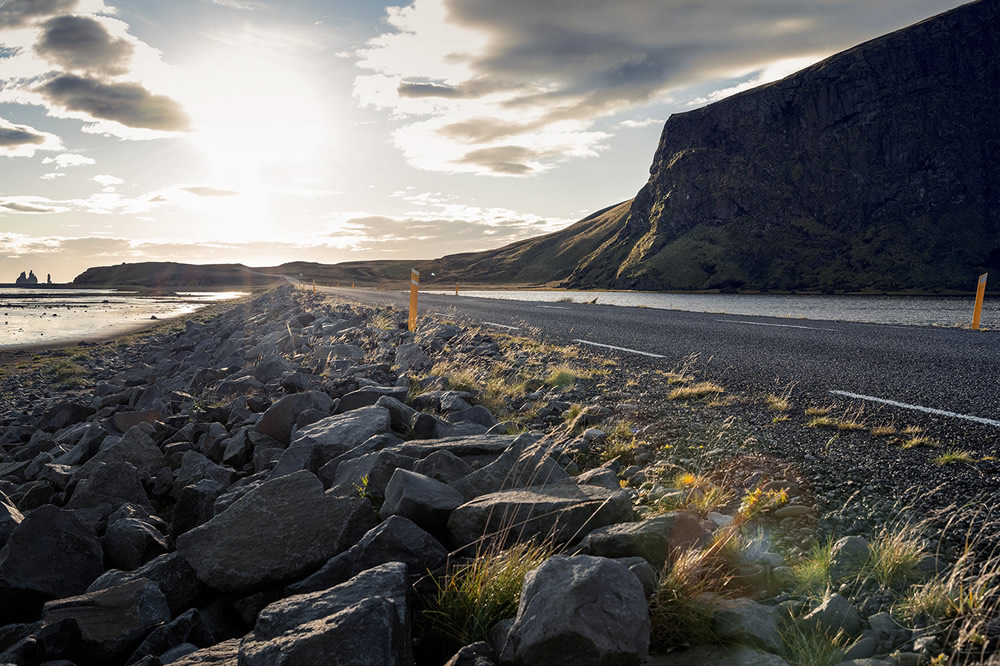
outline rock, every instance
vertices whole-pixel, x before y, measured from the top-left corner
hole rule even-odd
[[[441,482],[421,474],[403,469],[397,469],[391,478],[385,490],[385,499],[379,515],[384,519],[391,516],[398,515],[409,519],[432,534],[444,534],[448,517],[454,509],[464,503],[463,495],[453,488]]]
[[[451,412],[446,415],[446,420],[454,423],[467,422],[477,424],[489,428],[495,426],[498,422],[495,416],[485,407],[481,405],[477,405],[469,408]]]
[[[385,408],[389,411],[392,429],[398,432],[403,432],[407,430],[413,418],[418,412],[401,401],[389,396],[381,396],[374,405]]]
[[[389,518],[365,534],[359,542],[346,551],[332,558],[315,573],[301,581],[288,587],[289,593],[298,594],[325,589],[341,583],[365,570],[389,562],[398,562],[406,564],[410,572],[422,574],[436,569],[445,562],[448,552],[437,539],[408,519],[397,515]]]
[[[407,343],[399,346],[396,352],[395,357],[394,365],[398,367],[401,372],[422,372],[428,370],[433,366],[433,362],[421,348],[420,346],[414,343]]]
[[[414,465],[413,471],[435,479],[444,483],[452,483],[475,471],[473,467],[451,452],[446,450],[436,451]]]
[[[325,663],[366,665],[371,664],[412,664],[406,566],[399,563],[389,563],[361,573],[345,583],[322,591],[290,597],[269,605],[258,616],[253,633],[244,638],[240,646],[240,664],[247,666],[260,666]]]
[[[348,495],[363,491],[379,496],[384,496],[388,483],[397,469],[409,469],[415,464],[415,459],[401,454],[393,449],[384,449],[339,463],[336,467],[336,473],[331,477],[329,468],[321,468],[319,476],[324,482],[328,482],[335,491]]]
[[[356,345],[350,344],[335,344],[330,347],[329,355],[331,358],[338,359],[363,359],[365,354],[363,350]]]
[[[776,655],[764,652],[745,646],[727,646],[703,645],[665,655],[650,656],[645,665],[649,666],[690,666],[701,665],[710,666],[789,666],[788,662]]]
[[[847,648],[844,652],[843,657],[845,660],[866,659],[871,658],[875,653],[878,647],[878,641],[872,636],[865,636],[860,638]]]
[[[713,630],[723,642],[746,643],[759,646],[771,652],[776,652],[783,646],[779,630],[781,616],[778,607],[766,606],[746,598],[730,599],[717,598],[713,601],[714,611],[712,621]]]
[[[107,565],[127,571],[133,570],[150,560],[166,552],[168,548],[166,541],[156,529],[147,523],[134,518],[125,518],[115,522],[109,526],[103,539],[103,544]]]
[[[618,490],[621,486],[617,474],[611,469],[601,467],[585,471],[577,476],[575,480],[578,485],[591,485],[606,488],[610,490]]]
[[[860,630],[860,617],[848,600],[839,594],[834,593],[824,599],[822,603],[805,616],[799,619],[799,624],[805,627],[827,632],[829,635],[833,635],[842,629],[849,636],[856,636]]]
[[[336,410],[337,414],[351,411],[363,407],[376,405],[382,397],[386,397],[401,401],[405,400],[408,392],[405,387],[392,387],[370,386],[348,393],[341,397]]]
[[[229,486],[233,482],[234,471],[218,465],[207,457],[195,451],[185,451],[182,455],[180,468],[175,472],[175,480],[171,495],[178,498],[183,488],[206,479],[214,481],[225,487]]]
[[[124,433],[140,423],[152,423],[158,421],[163,421],[168,416],[158,409],[147,409],[142,411],[120,412],[116,413],[112,418],[113,425],[120,431]]]
[[[152,631],[133,652],[126,663],[133,664],[146,657],[154,657],[165,653],[179,646],[187,644],[192,635],[200,632],[200,617],[197,609],[191,608],[170,622],[159,627]],[[185,655],[198,649],[194,646],[194,650],[185,651]]]
[[[337,498],[324,495],[322,484],[312,473],[300,471],[267,482],[252,490],[208,522],[177,537],[177,550],[196,571],[199,579],[211,587],[225,591],[235,591],[287,580],[308,573],[355,543],[375,522],[370,503],[362,498]]]
[[[113,569],[106,572],[94,581],[87,589],[88,593],[106,589],[142,578],[150,580],[157,584],[165,596],[172,614],[177,614],[191,606],[203,591],[194,570],[178,553],[174,552],[153,559],[134,571],[129,572]]]
[[[445,666],[496,666],[496,655],[491,645],[483,640],[463,647],[450,659],[446,662]]]
[[[271,405],[260,417],[254,426],[254,431],[269,436],[286,445],[290,443],[296,415],[296,406],[298,399],[298,395],[287,395]]]
[[[870,554],[870,545],[865,538],[858,536],[847,536],[839,539],[834,543],[831,550],[829,571],[830,581],[834,583],[851,575],[855,575],[868,559]]]
[[[140,472],[131,464],[126,462],[92,463],[76,474],[78,481],[66,506],[69,509],[92,509],[98,519],[105,517],[124,503],[130,503],[146,506],[151,506],[140,479]]]
[[[811,508],[803,505],[789,505],[776,508],[773,513],[774,517],[779,519],[786,518],[803,516],[811,512]]]
[[[629,493],[622,491],[611,491],[597,487],[566,484],[492,493],[468,502],[453,511],[448,522],[448,532],[453,545],[460,546],[477,542],[483,537],[497,538],[504,542],[523,541],[536,537],[544,539],[551,538],[554,543],[561,544],[583,537],[594,529],[631,520],[633,514]]]
[[[658,575],[656,570],[652,566],[645,558],[639,557],[620,557],[622,558],[613,558],[627,567],[637,578],[642,586],[645,596],[649,599],[657,588]]]
[[[43,413],[40,423],[41,427],[48,432],[55,432],[68,426],[85,420],[97,411],[94,407],[70,401],[66,401],[58,404]]]
[[[101,543],[95,534],[85,528],[72,512],[50,505],[45,505],[29,513],[15,529],[0,553],[0,590],[6,602],[0,605],[0,621],[9,613],[15,617],[35,609],[41,601],[73,596],[84,592],[89,584],[104,571]]]
[[[93,662],[100,663],[117,662],[130,653],[149,630],[161,623],[169,622],[171,615],[165,598],[156,584],[146,579],[137,579],[128,583],[102,590],[46,603],[42,615],[42,627],[53,625],[61,621],[71,619],[77,624],[88,655]]]
[[[174,506],[170,527],[170,534],[173,539],[182,534],[209,521],[215,514],[215,502],[225,489],[220,482],[209,479],[204,479],[181,489],[178,499]]]
[[[491,463],[457,481],[453,485],[468,500],[504,489],[512,489],[558,483],[568,480],[569,476],[558,463],[545,443],[536,443],[530,436],[517,438],[507,450]]]
[[[710,539],[710,535],[691,514],[683,512],[671,512],[638,522],[612,525],[593,530],[584,539],[578,551],[585,554],[612,558],[617,557],[641,556],[659,571],[672,553],[694,546],[706,545]]]
[[[577,664],[581,666],[598,665],[639,664],[649,651],[649,616],[642,588],[635,576],[622,564],[602,558],[580,555],[571,557],[554,556],[526,575],[515,622],[508,635],[509,646],[502,651],[505,664]],[[505,661],[508,654],[513,655],[513,661]]]
[[[170,662],[171,666],[238,666],[238,658],[240,639],[231,639],[206,648],[200,649],[174,661]]]
[[[279,379],[285,374],[294,370],[293,366],[286,360],[282,357],[277,355],[269,355],[258,363],[252,370],[252,377],[262,384],[266,384]]]
[[[4,494],[0,491],[0,549],[4,546],[14,530],[23,520],[24,516]]]
[[[374,435],[388,432],[390,428],[390,419],[388,410],[375,406],[361,408],[345,414],[331,416],[299,430],[295,434],[292,443],[279,460],[272,472],[273,477],[304,469],[315,472],[324,464],[355,447]]]

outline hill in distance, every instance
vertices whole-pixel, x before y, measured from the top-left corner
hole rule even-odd
[[[411,266],[421,271],[422,284],[545,285],[584,289],[805,291],[936,291],[973,289],[979,273],[1000,269],[1000,138],[1000,2],[979,0],[845,51],[786,78],[670,118],[664,126],[648,180],[634,199],[606,208],[562,230],[488,251],[458,254],[427,261],[368,261],[328,265],[298,262],[270,268],[222,267],[135,264],[87,270],[73,283],[178,286],[240,276],[252,282],[282,273],[328,284],[355,281],[363,285],[406,280]]]

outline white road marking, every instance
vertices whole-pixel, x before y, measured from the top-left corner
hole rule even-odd
[[[837,390],[832,390],[828,393],[856,399],[871,401],[911,410],[963,419],[994,426],[1000,426],[1000,421],[942,410],[875,397]]]
[[[537,307],[548,309],[568,309],[567,307],[561,306],[554,306],[540,305]]]
[[[621,351],[638,354],[655,358],[665,358],[665,356],[658,354],[632,349],[600,343],[579,339],[574,339],[574,342]]]
[[[483,321],[483,324],[494,326],[511,330],[522,330],[518,327],[514,326],[509,326],[493,322]]]
[[[800,329],[817,330],[840,332],[839,329],[825,328],[795,325],[789,325],[769,323],[757,322],[742,320],[716,320],[717,322],[738,323],[762,326],[783,327]]]

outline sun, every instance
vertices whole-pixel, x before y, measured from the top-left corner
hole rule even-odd
[[[209,176],[219,181],[245,187],[272,178],[275,173],[289,170],[306,172],[329,157],[325,149],[331,137],[333,123],[330,117],[331,97],[310,65],[301,55],[261,47],[260,42],[229,45],[201,55],[190,71],[185,105],[192,119],[193,131],[190,137],[206,161]]]

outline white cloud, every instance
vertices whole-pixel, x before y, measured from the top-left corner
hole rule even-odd
[[[105,186],[119,185],[125,182],[123,179],[114,176],[101,174],[103,175],[95,175],[91,180]]]
[[[69,153],[63,153],[53,158],[49,157],[43,159],[42,163],[46,165],[51,164],[55,164],[57,169],[62,169],[74,167],[91,165],[96,164],[96,160],[79,154]]]
[[[57,151],[63,149],[60,139],[56,135],[38,130],[26,125],[17,125],[0,117],[0,156],[13,157],[33,157],[37,151]]]
[[[641,128],[657,125],[662,125],[666,120],[659,118],[646,118],[639,120],[629,119],[618,123],[617,127],[630,129]]]
[[[67,174],[60,172],[52,172],[41,175],[41,179],[46,180],[54,180],[61,177],[63,177]]]

